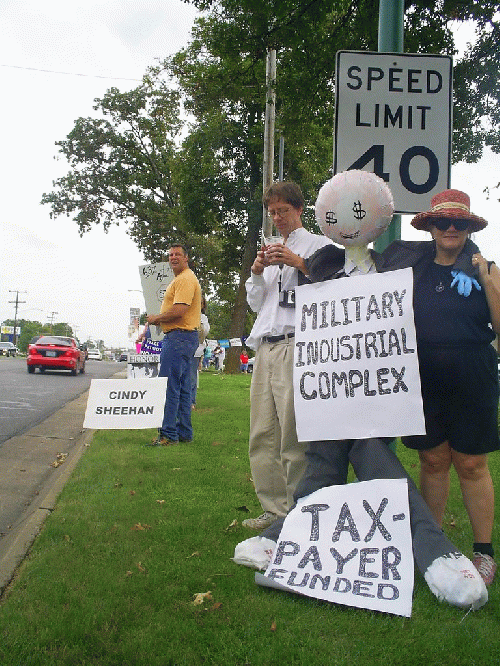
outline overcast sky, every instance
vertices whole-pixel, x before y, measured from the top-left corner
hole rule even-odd
[[[48,206],[40,206],[41,195],[52,190],[52,181],[68,172],[65,160],[56,161],[56,141],[64,139],[73,127],[76,117],[93,115],[93,98],[101,97],[112,85],[123,90],[137,86],[148,65],[178,50],[187,43],[196,11],[179,0],[0,0],[0,24],[3,30],[0,45],[0,69],[2,96],[0,123],[2,129],[0,233],[1,278],[0,291],[0,319],[13,318],[15,294],[8,290],[21,290],[19,316],[44,322],[55,312],[54,321],[65,321],[75,328],[80,339],[102,339],[108,344],[126,345],[129,307],[145,307],[140,291],[139,266],[146,262],[122,227],[113,227],[107,235],[99,227],[79,238],[76,223],[66,217],[50,220]]]
[[[64,139],[73,127],[76,117],[93,115],[92,102],[112,86],[125,90],[137,86],[148,65],[186,45],[196,11],[179,0],[0,0],[0,24],[3,30],[0,45],[0,69],[2,96],[0,123],[2,129],[0,233],[0,321],[14,316],[15,291],[19,289],[19,317],[47,322],[53,312],[54,321],[65,321],[75,328],[80,339],[103,339],[107,345],[126,345],[129,307],[139,307],[144,310],[138,267],[145,261],[122,227],[113,227],[107,235],[98,227],[80,238],[75,223],[68,218],[49,219],[49,206],[40,206],[41,195],[52,190],[52,181],[67,173],[67,163],[56,160],[56,141]],[[500,265],[500,250],[498,242],[498,194],[489,202],[482,191],[485,185],[495,185],[500,179],[500,157],[488,152],[478,166],[459,165],[452,170],[452,186],[466,191],[471,195],[472,211],[490,220],[490,226],[475,237],[485,256]],[[409,229],[408,220],[403,219],[402,238],[417,238]]]

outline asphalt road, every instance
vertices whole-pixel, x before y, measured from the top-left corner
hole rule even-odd
[[[54,510],[58,496],[93,437],[93,431],[82,427],[90,383],[93,378],[125,377],[127,364],[98,361],[88,362],[85,375],[72,376],[68,373],[56,372],[27,374],[25,358],[0,358],[0,594],[12,578],[17,567],[24,557],[40,530],[46,517]]]
[[[108,378],[126,368],[126,364],[106,361],[87,360],[85,374],[71,375],[65,371],[46,371],[43,375],[37,371],[33,374],[27,374],[26,361],[24,357],[0,357],[0,449],[3,442],[23,432],[44,420],[69,401],[79,396],[88,389],[92,378]]]

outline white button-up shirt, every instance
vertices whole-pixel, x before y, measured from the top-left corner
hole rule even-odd
[[[247,301],[251,309],[259,314],[250,334],[246,341],[246,345],[255,350],[259,348],[263,336],[277,336],[293,333],[295,329],[295,309],[278,306],[280,291],[285,291],[293,289],[298,285],[298,269],[285,265],[281,269],[277,264],[265,268],[261,275],[252,274],[246,283]],[[293,230],[284,244],[295,254],[303,258],[307,258],[320,248],[333,242],[330,239],[310,233],[303,227]]]

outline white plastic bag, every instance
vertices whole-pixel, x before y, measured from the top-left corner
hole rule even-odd
[[[270,562],[274,550],[276,546],[275,542],[264,537],[256,536],[245,540],[236,545],[234,556],[232,560],[238,564],[259,570],[265,570]]]

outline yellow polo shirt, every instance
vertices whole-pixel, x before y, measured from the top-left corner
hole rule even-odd
[[[173,304],[185,304],[189,306],[187,310],[182,317],[174,322],[162,323],[161,326],[164,333],[174,329],[193,330],[199,328],[201,319],[201,288],[195,275],[191,269],[185,268],[180,274],[176,276],[168,286],[165,293],[161,307],[160,314],[166,312]]]

